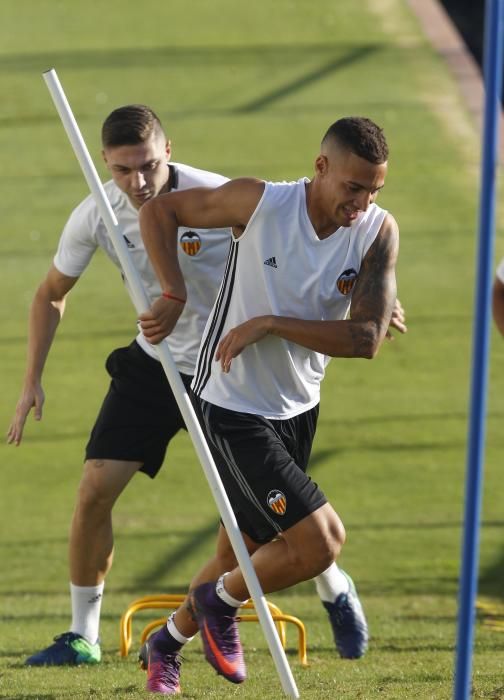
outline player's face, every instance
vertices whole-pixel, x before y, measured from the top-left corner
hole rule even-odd
[[[167,185],[169,174],[169,170],[167,166],[171,152],[170,142],[166,140],[163,134],[152,134],[147,141],[137,144],[120,146],[104,149],[103,156],[107,166],[116,185],[127,195],[134,207],[138,209],[147,201],[161,192]]]
[[[342,226],[346,227],[351,226],[361,213],[366,211],[370,204],[374,202],[379,192],[384,185],[387,168],[387,163],[379,164],[374,164],[348,151],[337,149],[331,149],[326,155],[321,154],[317,159],[316,167],[320,185],[320,202],[326,218],[334,223],[336,227]]]

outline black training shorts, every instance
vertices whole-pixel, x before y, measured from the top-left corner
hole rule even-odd
[[[270,420],[258,415],[232,411],[200,400],[201,418],[217,468],[234,511],[240,529],[256,542],[262,543],[270,541],[281,532],[291,527],[326,503],[326,498],[317,485],[305,474],[311,450],[318,416],[318,405],[306,412],[286,420]]]
[[[106,368],[112,379],[86,448],[86,459],[107,459],[142,462],[141,470],[153,478],[159,470],[163,462],[169,441],[185,425],[161,364],[142,350],[134,340],[129,346],[114,350],[107,359]],[[185,386],[189,388],[192,376],[180,374]]]

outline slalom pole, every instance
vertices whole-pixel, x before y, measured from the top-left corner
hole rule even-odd
[[[294,698],[299,698],[299,693],[258,579],[237,523],[235,516],[190,400],[171,355],[166,339],[155,347],[195,448],[231,543],[240,568],[252,599],[272,656],[285,694]],[[91,158],[55,70],[44,71],[43,76],[73,149],[98,208],[119,259],[124,274],[130,288],[136,311],[140,314],[149,310],[150,303],[138,273],[133,264],[117,220]]]
[[[496,171],[498,163],[498,133],[504,38],[504,0],[486,0],[484,74],[486,91],[485,100],[479,222],[479,245],[476,275],[477,284],[474,317],[471,401],[467,463],[462,567],[460,578],[457,654],[454,688],[454,700],[469,700],[471,693],[471,681],[475,604],[477,585],[481,499],[483,476],[486,404],[487,400],[491,287],[494,240],[496,197]]]

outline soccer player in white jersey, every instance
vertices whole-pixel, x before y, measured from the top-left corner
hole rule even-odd
[[[317,420],[320,385],[329,357],[373,358],[385,338],[396,298],[395,266],[398,252],[398,227],[392,215],[374,204],[387,173],[388,149],[382,130],[369,119],[357,117],[337,120],[323,138],[313,178],[291,183],[267,183],[253,179],[236,179],[214,190],[203,188],[160,196],[146,204],[139,213],[142,235],[162,289],[183,298],[186,287],[175,256],[178,226],[232,226],[234,237],[221,287],[205,330],[192,386],[214,457],[265,594],[320,575],[337,557],[346,538],[343,524],[316,484],[305,473]],[[246,671],[236,623],[236,611],[249,594],[238,566],[215,580],[212,560],[193,578],[188,599],[158,632],[150,637],[145,652],[148,659],[148,689],[168,695],[179,692],[180,648],[199,628],[207,660],[222,676],[237,684],[245,679]],[[165,311],[170,302],[161,296],[141,319],[142,330],[150,342],[157,343],[172,330]],[[358,600],[348,578],[340,614],[344,626],[359,619]],[[221,527],[218,547],[226,547],[227,535]]]
[[[52,645],[26,660],[29,665],[61,665],[99,662],[101,654],[98,638],[104,580],[112,564],[113,547],[112,510],[114,503],[137,471],[141,471],[153,478],[161,466],[169,441],[184,424],[155,352],[140,333],[129,347],[113,350],[106,363],[112,380],[86,449],[86,458],[70,533],[70,581],[72,612],[70,631],[59,636]],[[156,299],[162,291],[146,256],[139,229],[138,208],[158,193],[181,190],[200,185],[214,187],[226,182],[227,178],[170,161],[171,147],[154,112],[144,105],[130,105],[113,111],[105,121],[102,130],[103,155],[113,178],[104,185],[150,299]],[[64,310],[66,297],[88,265],[97,249],[102,248],[117,268],[119,263],[94,201],[90,195],[75,209],[65,226],[53,264],[36,293],[31,309],[27,366],[22,391],[8,433],[8,442],[20,445],[27,416],[33,408],[36,420],[41,420],[44,395],[41,383],[43,368]],[[174,327],[169,339],[170,350],[187,387],[194,372],[200,339],[222,277],[231,235],[228,229],[209,231],[180,227],[178,234],[178,258],[187,283],[188,302],[171,299],[165,310]],[[340,579],[337,567],[333,565],[315,582],[323,601],[334,602]],[[220,550],[215,576],[219,575],[234,559],[231,548]],[[392,325],[401,332],[405,331],[403,309],[397,304]]]
[[[504,257],[498,265],[493,285],[492,304],[492,308],[493,318],[496,325],[501,334],[504,336]]]
[[[27,665],[55,665],[100,662],[99,623],[105,577],[112,564],[113,548],[112,509],[116,500],[136,472],[141,471],[153,478],[161,467],[168,443],[184,423],[154,349],[140,333],[130,346],[113,350],[105,364],[111,377],[111,383],[88,442],[84,467],[71,526],[69,552],[72,619],[70,630],[56,638],[53,644],[27,659]],[[138,216],[139,206],[160,193],[198,186],[216,187],[227,181],[226,177],[170,161],[171,146],[155,113],[144,105],[130,105],[114,110],[105,120],[102,130],[103,156],[112,177],[105,188],[147,293],[153,301],[162,292],[147,257],[140,234]],[[41,420],[44,395],[41,383],[43,368],[64,310],[66,298],[98,249],[102,248],[115,266],[121,267],[92,195],[88,196],[72,213],[63,231],[53,263],[35,295],[30,311],[27,367],[21,394],[8,433],[8,442],[20,445],[27,416],[33,407],[35,419]],[[171,299],[167,314],[176,325],[168,341],[174,360],[187,387],[192,379],[201,335],[221,280],[231,237],[229,228],[210,231],[180,227],[177,246],[190,301]]]

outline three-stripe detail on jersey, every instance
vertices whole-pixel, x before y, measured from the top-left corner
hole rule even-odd
[[[228,311],[234,284],[236,272],[239,243],[237,240],[231,245],[221,286],[212,314],[210,323],[207,328],[207,332],[202,342],[195,373],[194,388],[194,393],[199,396],[209,379],[211,372],[211,367],[226,318]]]

